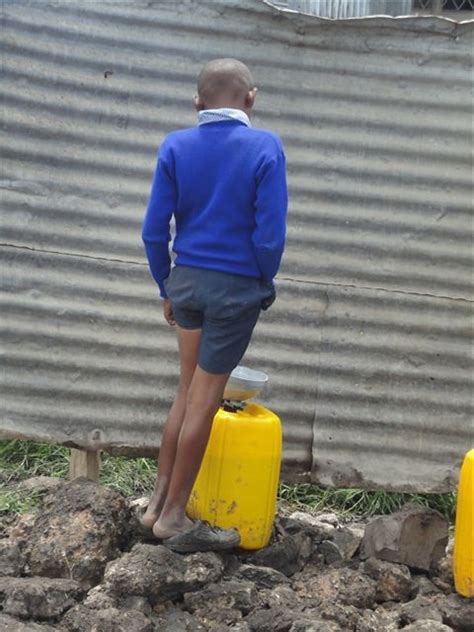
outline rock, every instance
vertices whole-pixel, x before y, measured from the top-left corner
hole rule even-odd
[[[141,497],[134,499],[126,499],[128,509],[130,513],[129,532],[128,540],[129,542],[129,548],[132,548],[135,543],[142,542],[157,543],[157,541],[152,532],[152,529],[143,525],[141,519],[149,503],[149,497]]]
[[[187,556],[181,556],[160,545],[136,544],[130,552],[125,554],[120,558],[111,562],[107,565],[104,577],[107,591],[120,597],[131,595],[147,597],[152,604],[179,598],[186,592],[197,590],[207,583],[214,582],[218,580],[222,574],[223,566],[221,558],[214,553],[198,553]]]
[[[364,535],[364,529],[361,528],[348,526],[349,527],[340,527],[335,530],[332,540],[339,550],[343,560],[347,561],[353,558],[358,550]]]
[[[9,540],[18,544],[21,549],[23,544],[27,543],[32,528],[37,517],[37,513],[24,513],[11,525],[9,532]]]
[[[104,575],[104,580],[107,591],[116,595],[121,598],[130,595],[146,596],[152,604],[162,601],[179,597],[185,592],[184,579],[184,574],[186,570],[186,565],[184,558],[159,545],[141,544],[136,544],[130,552],[107,564]]]
[[[364,534],[363,529],[354,527],[339,527],[333,531],[331,540],[323,540],[317,549],[323,556],[326,564],[332,564],[336,562],[351,560],[359,548],[361,542]]]
[[[337,545],[333,541],[329,540],[323,540],[319,546],[318,550],[323,556],[324,562],[329,565],[343,560],[343,554]]]
[[[440,559],[434,566],[433,573],[433,581],[445,592],[454,592],[453,561],[452,554],[448,554]]]
[[[370,578],[349,569],[344,569],[343,578],[339,588],[338,597],[342,604],[355,606],[357,608],[370,608],[374,606],[376,591],[375,582]]]
[[[361,618],[359,612],[355,607],[341,604],[339,603],[323,602],[318,608],[314,618],[322,619],[328,623],[336,623],[342,631],[356,630]]]
[[[289,519],[297,522],[302,524],[306,526],[317,526],[318,522],[317,517],[312,514],[306,512],[300,511],[296,511],[290,514]]]
[[[280,585],[270,590],[264,589],[259,592],[259,596],[263,605],[267,607],[284,607],[293,610],[301,604],[297,594],[289,585]]]
[[[75,605],[83,592],[78,582],[67,579],[53,579],[36,577],[28,578],[9,578],[0,578],[0,603],[3,602],[3,612],[9,615],[26,619],[35,619],[40,620],[55,619],[61,615],[68,609]]]
[[[274,608],[262,609],[257,609],[247,616],[245,620],[252,632],[288,632],[290,629],[294,621],[295,615],[285,608],[273,607]]]
[[[58,628],[47,625],[42,625],[31,622],[22,622],[7,615],[0,614],[0,632],[57,632]]]
[[[188,555],[185,558],[186,567],[184,575],[184,582],[187,591],[193,591],[209,583],[214,582],[221,577],[223,573],[224,565],[222,558],[214,552],[200,552]]]
[[[10,530],[18,518],[14,513],[0,512],[0,539],[3,539],[7,537]]]
[[[288,535],[284,539],[258,551],[246,558],[246,561],[258,566],[265,566],[273,568],[285,575],[290,576],[302,569],[311,556],[313,549],[311,537],[303,532],[292,535]]]
[[[228,628],[231,632],[251,632],[251,630],[247,622],[243,621],[240,621]]]
[[[411,504],[406,504],[398,511],[386,516],[382,516],[375,519],[367,525],[362,542],[360,555],[362,559],[373,557],[397,563],[406,564],[409,568],[428,571],[444,555],[448,539],[448,524],[444,517],[435,510]]]
[[[439,607],[442,613],[444,623],[459,631],[472,631],[474,628],[474,599],[465,598],[457,594],[452,594],[447,597],[442,597],[439,601]]]
[[[203,614],[209,619],[220,621],[219,615],[221,610],[223,612],[231,609],[235,610],[244,615],[248,614],[255,606],[258,600],[258,594],[253,582],[231,580],[207,585],[206,587],[198,591],[184,594],[184,602],[186,609],[192,613],[196,613],[198,618],[202,618],[199,614]]]
[[[411,596],[413,589],[413,585],[410,572],[407,566],[395,564],[374,558],[369,558],[363,565],[363,571],[376,581],[376,594],[375,599],[378,602],[393,601],[405,601]]]
[[[120,552],[128,521],[128,513],[123,497],[113,490],[84,479],[79,478],[62,485],[46,497],[43,509],[27,522],[22,521],[12,530],[10,538],[17,541],[26,558],[31,574],[57,578],[71,578],[80,582],[86,589],[100,582],[107,561],[117,556]]]
[[[293,588],[301,598],[308,598],[319,604],[326,603],[337,603],[354,606],[358,608],[372,608],[375,602],[376,583],[372,578],[347,568],[340,569],[328,569],[316,574],[302,573],[293,581]]]
[[[141,497],[127,500],[128,504],[128,505],[131,509],[136,511],[139,513],[146,510],[147,507],[149,503],[150,497],[148,496],[143,496]]]
[[[448,584],[446,583],[438,577],[433,577],[432,579],[432,583],[442,592],[446,595],[448,595],[452,593],[454,589],[454,585],[452,584]]]
[[[141,497],[134,499],[126,499],[127,505],[130,511],[131,519],[134,522],[132,530],[136,530],[142,535],[150,536],[154,538],[151,528],[145,527],[141,524],[141,519],[149,503],[149,497]]]
[[[16,485],[16,489],[41,494],[47,493],[55,490],[65,483],[64,479],[48,476],[34,476],[36,477],[31,477],[20,482]]]
[[[207,629],[199,623],[197,619],[189,613],[178,608],[168,608],[156,621],[155,628],[155,632],[207,632]]]
[[[224,567],[223,574],[226,578],[229,578],[237,572],[239,568],[242,564],[241,559],[237,555],[237,554],[226,551],[220,553]],[[242,551],[238,554],[242,556]]]
[[[355,628],[356,632],[395,632],[399,630],[399,616],[397,612],[391,611],[381,611],[380,608],[376,611],[368,610],[364,610],[356,624]]]
[[[302,618],[294,622],[291,627],[289,632],[339,632],[341,629],[339,625],[335,622]]]
[[[336,513],[329,513],[325,512],[327,513],[320,513],[315,516],[318,521],[322,523],[326,523],[331,525],[335,527],[337,527],[339,523],[339,519]]]
[[[454,551],[455,537],[454,539],[455,527],[453,524],[450,528],[450,532],[448,542],[446,549],[446,555],[451,556],[453,555]]]
[[[405,624],[427,619],[441,623],[443,622],[443,617],[440,609],[438,606],[437,597],[419,595],[414,599],[404,604],[401,609],[401,621]]]
[[[151,621],[142,613],[138,611],[128,610],[120,610],[116,608],[111,608],[100,610],[93,610],[79,604],[67,612],[61,621],[61,629],[70,632],[89,632],[93,631],[102,632],[154,632],[155,628]]]
[[[290,519],[295,521],[304,526],[311,529],[320,541],[332,538],[338,523],[337,515],[333,514],[321,514],[317,516],[305,512],[297,511],[290,515]]]
[[[95,609],[102,610],[117,607],[117,599],[113,595],[109,593],[104,585],[100,584],[89,590],[83,602],[83,605],[90,609]]]
[[[20,576],[25,568],[26,561],[18,543],[7,538],[0,540],[0,576]]]
[[[323,601],[336,599],[339,583],[339,570],[331,569],[325,569],[320,573],[308,566],[303,572],[296,574],[292,581],[291,585],[300,599],[314,600],[315,605],[319,605]]]
[[[234,608],[226,608],[224,609],[213,609],[208,611],[202,610],[198,610],[194,615],[201,625],[203,625],[206,630],[214,632],[226,632],[230,626],[234,626],[242,620],[242,615],[240,611]]]
[[[235,578],[239,578],[253,582],[260,588],[272,588],[280,584],[289,583],[289,579],[284,574],[273,568],[269,567],[252,565],[253,564],[241,564],[235,574]]]
[[[148,616],[152,613],[152,608],[147,598],[142,596],[131,595],[123,598],[120,602],[115,605],[121,609],[139,611]]]
[[[287,516],[280,516],[276,515],[274,521],[274,526],[272,538],[271,540],[273,541],[273,537],[277,537],[279,539],[289,534],[294,534],[298,533],[304,529],[305,525],[298,521],[291,518]]]
[[[448,626],[438,622],[428,619],[423,620],[419,620],[414,623],[407,626],[403,628],[404,632],[451,632],[452,628]]]
[[[423,575],[418,575],[413,578],[413,587],[414,595],[432,596],[441,594],[441,590],[431,581],[427,577]]]

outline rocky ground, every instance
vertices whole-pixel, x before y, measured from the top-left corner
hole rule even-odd
[[[390,516],[377,518],[366,524],[345,523],[336,515],[279,512],[270,546],[256,552],[176,554],[152,540],[140,528],[136,515],[143,501],[126,499],[115,491],[83,479],[67,482],[42,477],[22,483],[45,493],[41,510],[22,516],[5,529],[0,540],[0,632],[151,632],[220,631],[249,632],[334,632],[344,630],[362,632],[403,630],[421,632],[462,631],[473,630],[474,602],[456,595],[453,585],[448,525],[439,513],[410,505]]]

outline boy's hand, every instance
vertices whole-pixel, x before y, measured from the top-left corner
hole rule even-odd
[[[170,326],[175,326],[176,322],[174,318],[173,313],[172,307],[170,299],[164,299],[163,302],[163,312],[165,319]]]
[[[261,308],[265,311],[269,309],[274,302],[276,298],[276,291],[275,286],[273,282],[265,284],[265,289],[267,290],[267,294],[264,298],[261,303]]]

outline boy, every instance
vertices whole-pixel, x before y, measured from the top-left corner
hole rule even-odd
[[[166,321],[176,328],[180,358],[179,386],[163,432],[155,487],[142,521],[170,549],[182,552],[228,549],[240,544],[237,531],[213,528],[205,523],[192,521],[185,515],[185,508],[204,455],[214,416],[220,404],[228,377],[244,354],[261,310],[266,308],[274,301],[273,279],[277,272],[284,248],[287,196],[284,153],[280,139],[269,131],[251,128],[249,117],[258,91],[248,68],[236,59],[216,59],[206,64],[198,76],[198,93],[193,99],[198,115],[198,127],[171,132],[161,144],[142,235],[151,272],[159,287]],[[175,218],[176,232],[173,249],[176,254],[175,266],[170,272],[169,227],[172,214]]]

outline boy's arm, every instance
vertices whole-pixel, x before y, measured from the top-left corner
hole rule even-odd
[[[283,150],[281,146],[275,154],[265,160],[257,174],[256,215],[256,224],[252,238],[256,257],[263,281],[270,285],[278,270],[281,260],[285,243],[286,229],[286,217],[288,198],[286,180],[286,162]]]
[[[168,298],[163,283],[169,275],[170,269],[169,242],[171,238],[170,231],[170,221],[176,206],[177,196],[172,157],[164,142],[160,150],[147,209],[142,230],[142,237],[151,273],[159,288],[161,297]]]

